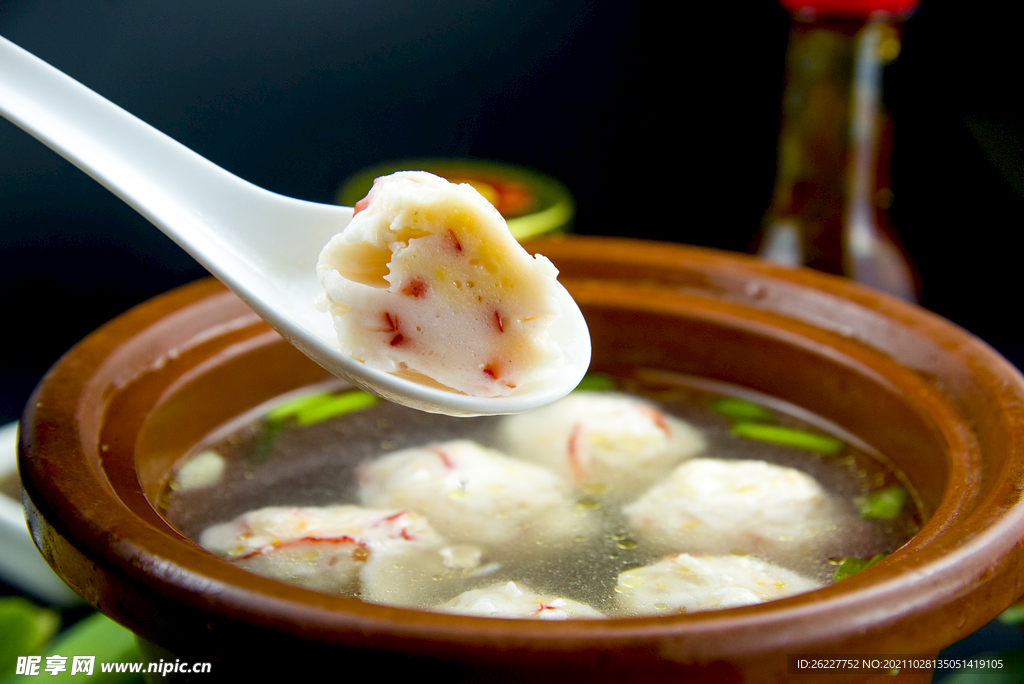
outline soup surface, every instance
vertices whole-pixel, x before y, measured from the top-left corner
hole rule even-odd
[[[160,499],[163,516],[179,531],[225,558],[255,572],[370,601],[440,611],[500,617],[587,618],[665,614],[753,604],[823,586],[860,569],[900,547],[919,529],[923,517],[907,482],[882,454],[808,411],[744,389],[702,379],[639,368],[590,378],[594,390],[576,392],[554,406],[516,417],[456,418],[424,413],[383,402],[340,385],[321,385],[284,396],[222,427],[180,460]]]

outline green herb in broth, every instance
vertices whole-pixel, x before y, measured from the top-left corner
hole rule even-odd
[[[815,433],[805,430],[775,425],[751,422],[740,422],[734,424],[731,429],[732,433],[740,437],[801,449],[828,454],[838,454],[844,449],[843,441],[831,436]]]
[[[836,454],[842,451],[845,445],[842,441],[834,437],[800,429],[771,424],[775,422],[775,414],[767,408],[754,402],[736,397],[726,397],[709,402],[709,407],[716,412],[735,421],[731,429],[732,433],[740,437],[827,454]]]
[[[724,416],[737,420],[762,421],[774,421],[774,413],[760,404],[734,397],[728,397],[713,401],[709,405],[711,409]]]
[[[257,439],[249,455],[249,460],[254,463],[261,463],[268,459],[272,452],[279,433],[282,431],[285,421],[277,420],[279,421],[267,421],[264,428],[259,434]]]
[[[264,415],[264,419],[268,424],[277,423],[282,423],[294,417],[302,410],[309,407],[317,405],[329,399],[334,394],[330,392],[320,392],[312,394],[306,395],[283,403],[270,410]]]
[[[378,402],[380,398],[361,390],[351,390],[336,395],[332,395],[321,402],[301,408],[296,414],[296,419],[299,425],[308,425],[337,416],[367,408]]]
[[[361,390],[352,389],[340,392],[320,392],[290,400],[268,411],[263,418],[265,426],[251,452],[250,459],[253,463],[260,463],[267,459],[272,451],[279,434],[287,423],[293,421],[300,426],[308,426],[334,417],[368,408],[379,401],[378,397]]]
[[[264,417],[268,424],[281,423],[294,418],[299,425],[308,425],[340,415],[372,406],[380,399],[362,390],[349,390],[339,393],[319,393],[289,401],[269,411]]]
[[[858,501],[861,517],[868,519],[892,519],[898,517],[901,513],[908,496],[907,490],[902,487],[896,485],[874,492]]]
[[[868,559],[853,557],[844,559],[836,570],[834,577],[834,581],[839,581],[859,572],[877,563],[887,556],[885,554],[879,553]]]

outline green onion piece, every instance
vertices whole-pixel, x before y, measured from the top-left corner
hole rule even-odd
[[[294,418],[299,425],[309,425],[339,415],[368,407],[377,402],[378,398],[361,390],[351,390],[340,393],[322,392],[301,397],[281,404],[264,415],[264,427],[253,448],[250,459],[257,463],[265,461],[269,456],[275,442],[287,421]]]
[[[373,405],[379,401],[378,397],[361,390],[350,390],[337,395],[333,395],[327,400],[316,403],[303,408],[296,413],[296,418],[299,425],[309,425],[338,415],[363,409]]]
[[[267,422],[282,422],[297,415],[301,411],[307,408],[329,400],[334,396],[333,393],[326,392],[322,392],[301,397],[288,401],[276,407],[263,416]]]
[[[573,391],[596,391],[611,390],[615,388],[614,380],[607,374],[595,372],[586,374]]]
[[[845,558],[837,569],[834,576],[834,580],[837,581],[844,579],[862,570],[875,564],[884,558],[885,554],[880,553],[868,559],[853,557]]]
[[[60,617],[55,611],[41,607],[22,597],[8,597],[0,600],[0,680],[14,675],[18,656],[39,655],[45,645],[56,632],[60,624]]]
[[[798,429],[753,422],[738,422],[733,425],[731,430],[735,435],[746,438],[786,446],[829,454],[839,453],[844,448],[844,442],[834,437]]]
[[[774,416],[770,410],[756,403],[733,397],[715,400],[709,405],[711,409],[722,415],[736,420],[765,421],[773,420]]]
[[[897,517],[901,512],[908,495],[907,490],[899,486],[895,485],[872,493],[866,497],[858,499],[861,517],[868,519],[891,519]]]

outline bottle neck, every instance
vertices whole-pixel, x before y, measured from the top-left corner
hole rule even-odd
[[[779,140],[776,181],[771,205],[765,219],[759,254],[771,260],[794,265],[804,265],[849,277],[908,299],[916,299],[910,267],[895,242],[886,210],[891,202],[888,121],[882,102],[882,74],[885,64],[893,60],[900,48],[900,24],[889,15],[875,15],[864,19],[793,20],[787,54],[786,76]]]

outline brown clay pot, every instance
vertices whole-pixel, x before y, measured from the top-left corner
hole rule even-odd
[[[403,610],[310,591],[248,573],[209,554],[171,528],[152,506],[174,461],[215,427],[275,395],[324,379],[325,373],[290,347],[214,280],[200,281],[147,302],[105,325],[63,356],[37,389],[24,415],[20,449],[27,510],[35,542],[60,576],[99,609],[184,661],[212,661],[215,675],[251,671],[295,676],[309,665],[325,665],[347,676],[377,666],[392,676],[438,673],[448,681],[661,681],[770,682],[788,679],[786,654],[933,654],[986,623],[1024,591],[1024,507],[1019,502],[1024,476],[1024,378],[983,342],[928,312],[837,278],[701,249],[626,240],[573,237],[534,243],[527,248],[550,256],[587,318],[594,342],[594,365],[639,364],[740,384],[810,409],[858,436],[893,460],[910,479],[930,520],[912,540],[879,564],[825,589],[758,606],[670,617],[568,622],[494,620]],[[794,682],[893,680],[887,674],[792,674]],[[905,681],[929,681],[928,671],[903,671]]]

